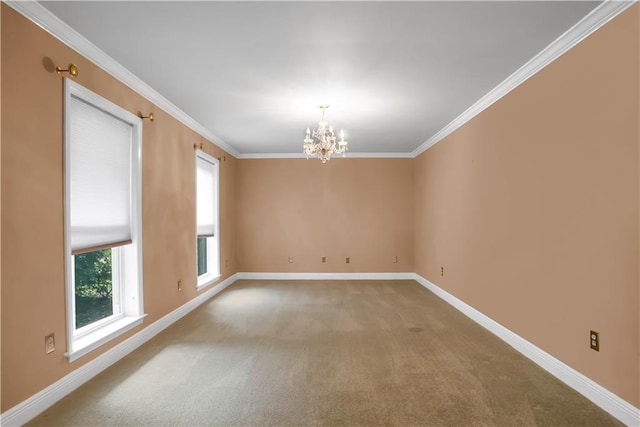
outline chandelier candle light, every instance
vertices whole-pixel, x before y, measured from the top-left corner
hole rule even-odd
[[[303,150],[307,157],[315,155],[324,163],[329,160],[332,154],[344,154],[347,150],[348,142],[344,140],[344,131],[342,130],[340,134],[340,140],[336,147],[336,139],[332,126],[324,119],[325,111],[330,105],[320,105],[322,112],[322,116],[317,129],[314,129],[313,133],[307,128],[303,146]]]

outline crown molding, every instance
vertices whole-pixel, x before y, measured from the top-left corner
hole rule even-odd
[[[350,152],[344,157],[338,155],[331,159],[352,158],[412,158],[414,157],[412,153],[393,152],[383,152],[379,153],[375,152]],[[301,153],[254,153],[240,154],[236,157],[239,159],[290,159],[295,158],[306,159],[307,157],[304,153],[300,152]],[[317,158],[310,155],[309,160]]]
[[[451,122],[423,143],[411,153],[414,158],[439,142],[473,118],[559,57],[615,17],[634,4],[638,0],[606,0],[580,21],[560,36],[535,56],[480,99]]]
[[[79,53],[111,75],[160,108],[206,139],[211,143],[235,157],[240,154],[237,150],[207,129],[127,69],[40,4],[33,0],[21,1],[3,1],[9,6],[43,29],[66,45]]]
[[[303,159],[307,157],[301,152],[299,153],[246,153],[238,155],[238,159],[284,159],[299,158]]]
[[[307,158],[303,153],[251,153],[241,154],[233,147],[215,135],[148,85],[41,5],[33,0],[19,1],[3,1],[18,12],[128,86],[218,147],[235,157],[241,159],[264,159]],[[410,153],[349,153],[347,158],[414,158],[442,140],[497,101],[615,17],[637,2],[639,0],[606,0],[580,21],[560,36],[535,56],[448,124]]]

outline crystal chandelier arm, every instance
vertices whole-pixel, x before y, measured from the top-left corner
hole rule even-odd
[[[312,155],[316,155],[324,163],[329,160],[332,154],[337,153],[344,153],[347,149],[347,143],[344,139],[344,132],[342,131],[340,135],[340,141],[337,140],[333,127],[325,119],[325,112],[329,105],[321,105],[322,115],[317,128],[312,131],[307,127],[305,138],[303,141],[303,151],[308,158]]]

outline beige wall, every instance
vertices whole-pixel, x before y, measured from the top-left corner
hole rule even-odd
[[[144,123],[143,160],[143,211],[145,326],[196,296],[194,264],[193,144],[203,142],[208,153],[227,160],[221,162],[221,243],[223,279],[236,272],[395,272],[415,271],[639,407],[639,285],[640,191],[638,25],[640,7],[636,5],[417,159],[334,159],[324,166],[316,159],[237,160],[213,146],[2,3],[1,9],[2,109],[0,173],[2,201],[1,228],[2,412],[14,406],[139,330],[135,330],[70,365],[63,356],[65,344],[62,172],[62,80],[50,67],[75,62],[80,67],[79,83],[133,112],[153,110],[158,120]],[[588,349],[588,330],[601,332],[601,352]],[[44,355],[44,335],[55,332],[57,351]],[[184,290],[178,293],[175,281],[184,280]]]
[[[63,80],[51,68],[73,62],[79,66],[78,83],[105,97],[133,113],[154,111],[156,122],[144,121],[143,140],[143,263],[144,287],[145,327],[196,296],[195,281],[194,144],[203,142],[207,153],[227,160],[221,162],[220,191],[221,250],[223,279],[236,272],[235,250],[235,159],[209,143],[164,112],[6,6],[2,4],[2,155],[1,159],[2,211],[1,223],[2,279],[2,354],[2,411],[9,409],[138,331],[139,327],[73,363],[68,363],[63,355],[66,350],[65,321],[63,230]],[[48,356],[44,351],[44,336],[52,331],[56,337],[56,351]],[[177,292],[177,280],[184,282],[183,292]]]
[[[2,287],[2,277],[1,273],[2,269],[2,258],[1,249],[2,245],[0,243],[0,332],[2,327],[2,320],[3,316],[1,307],[2,293],[1,291]],[[2,160],[1,162],[2,154],[2,128],[0,125],[0,178],[2,171]],[[0,181],[0,224],[1,224],[2,218],[1,211],[2,213],[2,195],[1,197],[2,189],[1,191],[2,186]],[[2,30],[2,7],[0,7],[0,35]],[[2,388],[0,385],[0,402],[2,402]],[[0,83],[2,78],[2,68],[0,65]],[[1,243],[2,233],[1,226],[0,227],[0,241]],[[0,356],[2,351],[1,338],[0,340]],[[1,101],[0,104],[0,118],[2,114]],[[1,57],[1,47],[2,43],[0,41],[0,59]],[[2,92],[1,85],[0,85],[0,100]],[[0,372],[2,368],[1,363],[1,357],[0,360]],[[0,64],[1,66],[1,59]],[[1,413],[1,407],[0,410]]]
[[[636,406],[640,406],[639,385],[639,206],[639,8],[637,4],[415,160],[415,271]],[[601,333],[601,349],[599,353],[589,349],[589,331],[593,329]],[[445,266],[445,277],[440,276],[440,266]]]
[[[323,165],[318,159],[239,160],[237,181],[238,225],[237,232],[239,271],[252,272],[405,272],[413,270],[412,209],[413,159],[349,159],[336,158]],[[327,256],[327,264],[321,264],[321,256]],[[294,256],[294,264],[288,262],[288,256]],[[351,257],[351,264],[345,264],[345,257]],[[392,263],[396,255],[399,262]]]

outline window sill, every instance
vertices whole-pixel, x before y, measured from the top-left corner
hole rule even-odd
[[[86,335],[74,340],[73,346],[74,351],[65,353],[69,363],[74,361],[85,355],[120,335],[141,324],[146,314],[141,316],[131,317],[125,317],[113,322]]]
[[[221,275],[217,274],[218,275],[205,275],[198,279],[198,284],[197,282],[196,290],[200,290],[216,282],[220,279]]]

